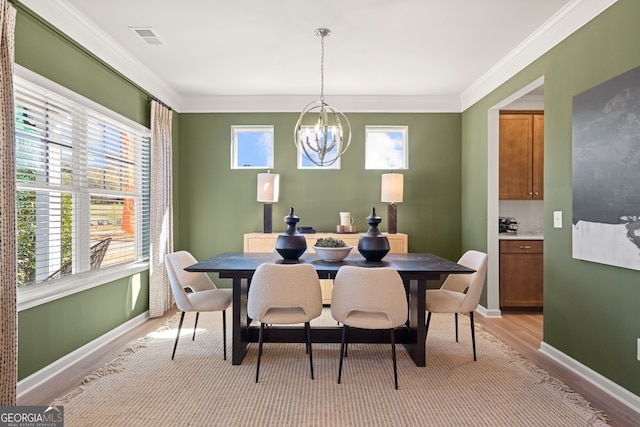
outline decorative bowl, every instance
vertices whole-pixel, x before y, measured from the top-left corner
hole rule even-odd
[[[334,247],[326,247],[312,246],[321,260],[328,262],[338,262],[343,260],[349,254],[353,247],[354,246]]]

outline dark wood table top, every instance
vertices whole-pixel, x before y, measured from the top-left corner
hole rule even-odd
[[[224,274],[244,274],[251,275],[259,265],[268,262],[286,264],[308,263],[312,265],[320,273],[326,273],[334,277],[339,268],[345,265],[371,268],[380,267],[389,267],[398,271],[401,275],[424,274],[446,274],[455,273],[459,274],[472,273],[476,270],[474,270],[433,254],[425,253],[388,254],[379,262],[368,262],[358,253],[352,253],[341,262],[329,262],[323,261],[314,253],[305,253],[296,261],[284,260],[278,253],[235,253],[227,252],[199,262],[184,269],[193,272],[215,272]]]

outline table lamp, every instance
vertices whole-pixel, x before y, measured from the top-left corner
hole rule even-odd
[[[396,173],[388,173],[386,174],[382,174],[381,189],[381,201],[389,203],[388,206],[388,234],[397,234],[397,203],[402,202],[403,200],[403,181],[404,175]]]
[[[272,233],[272,203],[277,202],[279,195],[279,174],[274,174],[269,171],[266,173],[258,173],[257,197],[257,201],[264,203],[263,208],[263,233]]]

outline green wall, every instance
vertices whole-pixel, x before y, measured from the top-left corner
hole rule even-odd
[[[18,322],[19,333],[18,348],[18,378],[22,379],[76,349],[119,326],[126,321],[148,310],[148,271],[141,273],[81,292],[20,312]]]
[[[545,79],[545,224],[552,224],[552,211],[564,210],[565,227],[560,230],[545,226],[544,259],[544,341],[548,344],[632,392],[640,396],[640,363],[636,358],[636,341],[640,336],[640,271],[571,259],[572,232],[569,219],[572,215],[572,133],[572,98],[579,93],[640,65],[640,25],[640,3],[636,0],[619,0],[618,2],[482,100],[464,112],[462,120],[463,178],[462,224],[463,234],[463,249],[486,245],[487,201],[487,164],[477,160],[487,158],[487,110],[494,105],[542,75]]]
[[[230,170],[230,126],[236,124],[274,124],[276,136],[276,172],[281,173],[281,199],[274,207],[274,232],[284,230],[282,219],[292,204],[304,225],[312,225],[319,230],[333,230],[341,210],[351,210],[361,228],[372,205],[385,220],[386,208],[379,200],[381,171],[364,171],[364,125],[409,125],[410,169],[405,172],[405,202],[398,206],[399,231],[409,234],[409,251],[430,251],[455,260],[465,248],[487,249],[487,109],[539,77],[545,75],[545,220],[549,224],[552,210],[563,210],[567,219],[571,214],[571,97],[640,64],[640,50],[636,46],[640,36],[640,1],[621,0],[462,114],[349,114],[354,132],[352,146],[344,156],[341,171],[297,170],[291,134],[297,114],[178,114],[174,116],[175,247],[189,249],[200,259],[220,252],[242,250],[242,233],[261,230],[262,206],[255,200],[256,170]],[[640,374],[635,347],[640,331],[640,272],[571,259],[571,228],[547,229],[545,236],[545,342],[634,393],[640,395]],[[27,310],[19,314],[19,378],[23,378],[147,309],[148,276],[144,273]],[[147,94],[20,7],[16,31],[16,62],[144,125],[150,124]],[[133,286],[139,279],[141,286],[134,299]]]
[[[312,226],[319,231],[332,231],[339,222],[339,211],[350,211],[360,229],[366,230],[365,218],[375,205],[377,214],[383,218],[380,229],[386,231],[387,205],[380,201],[381,174],[389,171],[365,170],[364,163],[365,154],[364,139],[365,125],[405,125],[409,127],[409,170],[401,171],[405,176],[404,202],[398,205],[398,232],[409,234],[409,250],[413,252],[432,252],[451,259],[460,257],[461,165],[461,117],[459,113],[441,114],[347,114],[353,130],[351,146],[341,159],[341,170],[298,170],[296,164],[296,151],[292,134],[298,115],[293,113],[209,114],[180,114],[179,146],[177,154],[179,174],[176,194],[180,199],[175,208],[181,220],[175,222],[180,236],[176,244],[177,248],[189,249],[199,260],[226,251],[243,251],[243,233],[262,231],[262,204],[256,201],[257,173],[265,171],[252,169],[234,170],[230,169],[230,130],[232,125],[274,125],[275,153],[275,172],[280,173],[280,199],[273,207],[273,231],[280,233],[286,228],[283,219],[292,205],[300,219],[300,225]]]
[[[87,343],[148,310],[148,272],[129,277],[20,312],[18,316],[18,380],[22,379]],[[80,47],[22,7],[18,6],[15,36],[15,62],[127,117],[145,126],[149,127],[150,113],[148,95],[93,57]]]

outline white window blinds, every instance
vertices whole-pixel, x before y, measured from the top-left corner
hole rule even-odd
[[[16,137],[16,158],[18,245],[18,287],[57,279],[74,274],[140,260],[148,256],[149,168],[149,130],[111,112],[97,111],[94,104],[74,94],[73,100],[17,77],[15,81]]]

